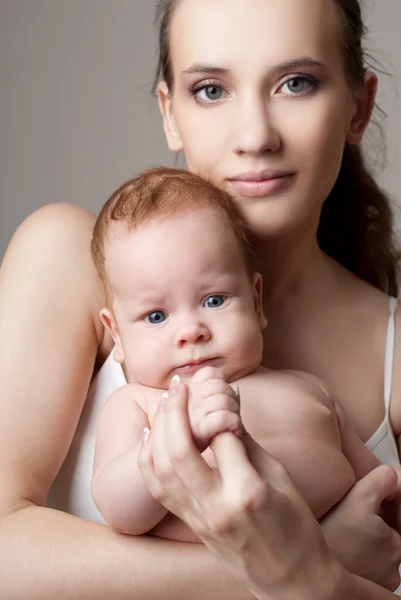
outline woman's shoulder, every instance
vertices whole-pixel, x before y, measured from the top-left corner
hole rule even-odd
[[[31,213],[19,226],[13,236],[7,250],[6,256],[22,255],[26,252],[33,252],[39,257],[45,258],[46,254],[54,252],[56,258],[69,261],[69,257],[75,258],[77,254],[82,255],[83,260],[90,259],[89,245],[96,217],[94,213],[82,207],[76,205],[63,203],[52,203],[44,206]]]
[[[53,203],[40,208],[27,217],[18,228],[12,238],[3,260],[1,272],[2,281],[8,280],[14,291],[18,290],[25,295],[27,288],[32,288],[32,294],[41,295],[48,294],[57,302],[64,304],[70,298],[69,302],[85,307],[92,313],[92,321],[100,345],[103,339],[103,328],[98,317],[100,309],[104,306],[104,291],[91,258],[90,245],[96,215],[90,211],[77,205],[62,203]]]
[[[43,233],[47,231],[52,232],[49,228],[49,225],[65,232],[66,234],[76,232],[79,236],[79,232],[88,231],[91,235],[96,218],[96,214],[87,209],[74,204],[64,203],[51,203],[38,208],[25,219],[17,230],[16,234],[30,232],[40,231]]]

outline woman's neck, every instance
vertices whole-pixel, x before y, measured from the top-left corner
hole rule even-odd
[[[319,248],[315,234],[308,235],[294,233],[273,241],[254,242],[254,247],[264,283],[263,298],[264,307],[274,311],[276,306],[283,303],[302,300],[308,302],[308,298],[315,296],[316,287],[320,284],[322,279],[329,269],[328,258]]]

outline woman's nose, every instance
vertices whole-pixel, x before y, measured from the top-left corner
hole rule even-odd
[[[234,142],[234,151],[237,155],[248,154],[258,156],[266,152],[278,152],[281,146],[281,139],[272,114],[270,109],[268,100],[262,95],[260,97],[250,98],[239,107],[236,122],[236,132]]]

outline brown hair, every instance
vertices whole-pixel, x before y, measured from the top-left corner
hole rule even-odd
[[[380,188],[366,167],[361,147],[346,143],[341,168],[337,181],[323,205],[317,236],[321,249],[358,276],[391,295],[398,295],[397,271],[399,256],[395,243],[392,212],[389,199]],[[362,44],[366,29],[363,23],[359,0],[328,0],[339,13],[346,75],[351,87],[363,85],[367,68],[365,54]],[[153,90],[160,80],[165,80],[171,93],[174,84],[169,45],[169,36],[173,13],[181,0],[160,0],[158,6],[156,18],[159,26],[159,56]]]
[[[166,167],[153,167],[145,170],[136,177],[127,181],[115,191],[102,208],[95,223],[91,245],[92,256],[101,280],[105,286],[108,304],[110,299],[110,293],[105,265],[105,244],[111,223],[119,223],[129,231],[144,223],[154,219],[165,220],[187,211],[193,212],[208,209],[213,210],[220,214],[234,234],[243,257],[247,269],[250,273],[255,269],[248,229],[240,212],[229,194],[197,175],[186,170]]]

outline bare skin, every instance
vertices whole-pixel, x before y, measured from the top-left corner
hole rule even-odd
[[[283,465],[317,519],[321,518],[347,494],[356,481],[381,464],[365,446],[345,418],[345,414],[317,379],[306,374],[289,371],[274,372],[260,367],[250,374],[230,384],[226,383],[222,369],[214,367],[205,367],[197,372],[189,385],[190,396],[188,412],[192,436],[206,463],[216,469],[216,462],[209,444],[218,434],[229,431],[242,438],[241,420],[249,435],[271,456]],[[108,400],[99,418],[92,487],[92,492],[95,502],[106,522],[117,531],[137,535],[151,531],[159,537],[181,541],[200,541],[180,521],[167,513],[167,509],[153,500],[137,466],[144,428],[152,428],[155,416],[168,400],[161,398],[161,390],[134,383],[119,388]],[[241,391],[241,418],[234,390],[238,385]]]
[[[104,337],[98,313],[104,302],[103,293],[90,257],[89,246],[95,216],[79,207],[55,205],[46,207],[33,215],[22,225],[14,237],[1,268],[0,324],[2,356],[1,367],[1,419],[2,427],[0,461],[0,553],[3,565],[0,581],[3,595],[11,600],[26,598],[31,600],[84,598],[100,600],[160,597],[162,589],[165,598],[189,597],[198,599],[229,597],[244,600],[252,596],[239,588],[220,568],[214,557],[201,547],[173,546],[166,542],[117,536],[109,529],[44,507],[48,490],[67,451],[89,386],[96,358],[102,361],[111,348],[110,340]],[[164,566],[159,578],[151,577],[148,569],[159,552]],[[180,576],[173,567],[180,563]],[[137,564],[138,571],[133,573],[132,564]]]
[[[2,591],[10,600],[53,598],[55,594],[61,599],[81,598],[108,599],[111,594],[120,599],[165,597],[246,599],[252,596],[221,569],[215,558],[200,546],[172,546],[166,541],[119,537],[107,528],[43,507],[49,486],[68,447],[87,391],[96,357],[101,361],[111,348],[110,340],[104,338],[101,324],[96,315],[104,303],[101,286],[95,276],[88,248],[94,216],[77,207],[56,205],[46,207],[28,219],[17,232],[3,263],[1,273],[1,377],[1,419],[2,427],[0,548],[4,569],[1,577]],[[384,585],[394,589],[395,570],[389,570],[389,565],[399,564],[400,545],[389,529],[376,515],[380,501],[394,491],[395,482],[390,471],[377,474],[374,485],[367,484],[349,495],[349,504],[337,511],[336,531],[343,531],[341,539],[358,539],[360,548],[380,548],[373,561]],[[361,585],[365,598],[391,598],[389,592],[363,581]],[[362,521],[356,523],[346,516],[354,513],[353,506],[366,506]],[[153,564],[158,552],[163,569],[155,579]],[[60,319],[53,306],[65,306],[61,313],[70,317]],[[34,435],[39,425],[47,435]],[[316,553],[310,558],[320,564],[321,558]],[[20,365],[25,365],[24,378],[20,378]],[[28,451],[24,450],[27,438],[32,442]],[[32,561],[32,555],[43,556],[43,560]],[[65,344],[75,337],[80,344]],[[18,533],[24,530],[23,544]],[[77,348],[86,348],[85,352],[78,353]],[[367,504],[364,498],[374,498]],[[55,346],[58,352],[49,352]]]
[[[316,537],[313,524],[308,517],[308,508],[302,497],[295,498],[291,483],[285,470],[246,433],[244,443],[231,433],[224,433],[216,437],[212,446],[217,469],[210,469],[194,445],[188,417],[188,391],[185,384],[170,386],[168,401],[155,416],[151,437],[145,436],[138,464],[153,496],[175,514],[182,518],[231,572],[250,589],[256,598],[263,600],[270,598],[386,598],[388,594],[370,583],[350,575],[333,562],[323,540]],[[388,467],[381,466],[355,485],[366,491],[365,501],[377,484],[377,476],[390,473]],[[297,515],[291,515],[284,509],[289,497],[293,507],[297,507]],[[313,566],[310,560],[316,550],[321,559],[320,565]],[[299,536],[304,539],[304,551],[292,541]],[[271,544],[272,538],[279,538],[283,544]],[[314,584],[309,580],[312,572]],[[326,573],[327,579],[318,576]]]
[[[88,252],[94,216],[78,207],[57,205],[46,207],[30,217],[16,233],[2,265],[0,275],[0,554],[2,561],[0,588],[7,600],[79,599],[128,599],[175,598],[244,600],[252,595],[225,573],[210,552],[197,545],[187,546],[149,539],[126,539],[101,526],[44,508],[47,492],[68,449],[76,427],[95,365],[101,364],[111,347],[111,340],[105,335],[97,315],[105,301]],[[388,304],[385,295],[369,287],[317,252],[308,235],[307,245],[295,236],[259,249],[275,257],[276,272],[266,268],[265,279],[271,279],[276,296],[265,296],[265,309],[270,325],[266,348],[265,363],[310,371],[325,380],[340,400],[364,441],[379,425],[383,416],[383,363]],[[400,562],[400,541],[377,515],[379,502],[395,490],[394,471],[385,467],[357,485],[330,518],[341,541],[331,534],[333,528],[322,526],[336,555],[356,539],[360,571],[393,590],[397,581],[395,565]],[[232,137],[217,145],[216,126],[211,136],[205,127],[192,129],[181,122],[181,133],[191,169],[202,172],[199,156],[210,157],[214,164],[224,164],[208,150],[225,147],[238,158],[249,159],[243,170],[259,166],[277,141],[255,93],[250,94],[251,105],[231,122],[240,124],[241,130],[224,129]],[[318,530],[314,528],[312,538],[299,538],[304,558],[285,587],[286,599],[299,598],[297,576],[302,577],[302,567],[309,567],[318,575],[308,582],[307,598],[392,599],[392,594],[370,582],[346,575],[336,560],[326,551]],[[344,103],[351,136],[361,137],[374,99],[374,80],[367,80],[367,102],[361,102],[360,119],[352,119],[352,104]],[[295,490],[285,479],[286,490],[292,502],[281,503],[278,494],[276,508],[284,523],[291,518],[311,523]],[[399,362],[401,340],[397,340],[391,418],[397,436],[401,430],[401,370]],[[274,552],[285,562],[285,549],[294,539],[276,538]],[[253,223],[283,223],[292,210],[269,221],[256,212]],[[272,469],[268,484],[273,488],[279,486],[283,474]],[[236,35],[237,45],[252,28],[245,26],[241,16],[241,36]],[[288,31],[292,19],[274,29],[281,35]],[[181,149],[170,130],[166,127],[173,149]],[[196,139],[200,137],[212,147],[196,148]],[[278,41],[265,33],[263,37],[279,48]],[[218,36],[210,32],[213,40],[226,38],[219,30]],[[250,63],[242,72],[253,73]],[[316,224],[316,211],[308,233]],[[312,189],[319,176],[309,180]],[[238,58],[247,54],[239,47]],[[296,214],[304,214],[304,204]],[[197,39],[207,41],[201,32]],[[401,327],[399,313],[396,328]],[[187,27],[182,30],[192,38]],[[298,535],[306,534],[301,526]]]

